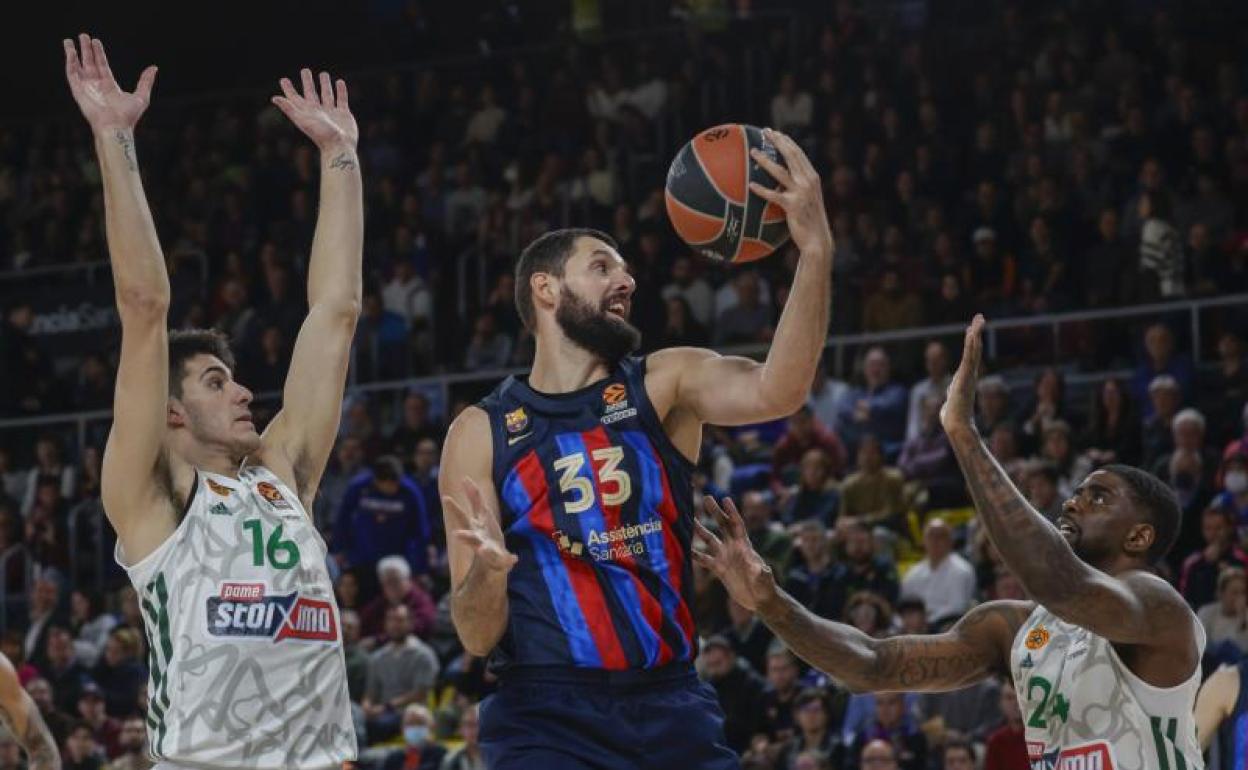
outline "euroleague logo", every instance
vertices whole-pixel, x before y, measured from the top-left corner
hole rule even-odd
[[[604,410],[601,420],[602,424],[608,425],[637,415],[637,408],[629,406],[626,387],[620,383],[613,383],[605,388],[602,393],[602,398],[604,406]]]
[[[1025,640],[1025,647],[1030,650],[1037,650],[1046,646],[1050,639],[1050,632],[1043,626],[1037,626],[1029,631]]]
[[[271,483],[266,481],[262,481],[256,484],[256,491],[275,509],[291,509],[291,505],[287,502],[279,490]]]
[[[269,595],[263,583],[222,583],[218,595],[207,598],[207,630],[212,636],[239,639],[268,640],[278,642],[289,639],[305,641],[331,642],[338,640],[338,628],[332,605],[328,602],[301,597],[298,592],[281,595]]]

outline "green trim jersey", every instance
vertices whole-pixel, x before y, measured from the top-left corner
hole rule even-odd
[[[327,569],[325,545],[295,494],[265,467],[242,467],[237,479],[197,470],[187,509],[176,531],[150,555],[128,566],[119,543],[116,555],[139,595],[149,647],[148,726],[150,748],[161,769],[178,767],[267,769],[290,768],[339,768],[358,754],[349,701],[338,610]]]
[[[1110,642],[1084,628],[1064,622],[1042,606],[1036,607],[1013,641],[1010,665],[1025,727],[1025,737],[1032,770],[1203,770],[1203,759],[1197,740],[1193,710],[1201,673],[1199,664],[1187,680],[1176,687],[1158,688],[1145,683],[1125,665]],[[1202,654],[1206,642],[1201,624],[1193,620]]]

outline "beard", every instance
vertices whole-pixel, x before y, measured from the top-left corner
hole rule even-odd
[[[556,320],[563,332],[573,343],[612,366],[639,348],[641,343],[641,332],[626,321],[609,313],[606,308],[615,298],[604,299],[597,309],[564,286],[560,293],[560,299],[555,315]]]

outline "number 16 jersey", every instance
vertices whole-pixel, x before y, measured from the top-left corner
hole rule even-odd
[[[125,567],[140,599],[149,649],[148,724],[150,750],[160,769],[186,766],[264,770],[282,768],[339,768],[356,754],[337,607],[325,563],[325,545],[295,495],[267,468],[242,467],[236,479],[198,470],[186,512],[174,533],[152,553],[130,566],[118,544],[117,561]]]
[[[493,450],[493,479],[499,499],[501,523],[507,548],[519,558],[508,580],[509,617],[506,629],[491,658],[495,671],[517,666],[568,666],[614,670],[655,668],[676,661],[691,661],[696,654],[696,635],[690,610],[691,570],[689,555],[693,521],[692,464],[672,445],[645,391],[645,359],[624,358],[605,379],[569,394],[539,394],[521,378],[509,377],[479,404],[490,416]]]

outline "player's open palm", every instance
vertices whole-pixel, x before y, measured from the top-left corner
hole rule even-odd
[[[695,522],[698,536],[706,546],[706,551],[694,550],[694,557],[697,562],[710,570],[723,584],[733,599],[748,610],[754,611],[759,604],[776,595],[776,584],[772,571],[751,544],[742,519],[731,499],[725,498],[726,510],[708,495],[704,500],[705,509],[717,521],[720,532],[719,536],[711,532],[699,521]]]
[[[822,183],[819,175],[800,146],[784,133],[766,128],[764,138],[773,143],[784,161],[784,166],[757,149],[751,151],[753,159],[779,183],[779,189],[769,189],[755,182],[750,182],[750,189],[756,194],[780,207],[785,211],[787,227],[795,245],[803,252],[831,252],[834,242],[822,194]]]
[[[478,486],[469,478],[465,478],[463,487],[471,510],[466,510],[451,496],[443,496],[443,502],[464,526],[454,531],[453,536],[473,549],[476,559],[481,561],[488,569],[507,572],[516,564],[518,557],[510,552],[506,547],[498,515],[488,507]]]
[[[347,87],[344,80],[338,79],[335,84],[327,72],[319,73],[319,91],[310,69],[301,69],[302,93],[296,90],[289,78],[282,78],[279,82],[283,95],[272,97],[272,102],[306,135],[322,150],[336,146],[356,146],[359,134],[357,123],[349,108]]]
[[[979,370],[982,357],[982,329],[985,321],[982,315],[976,314],[966,332],[961,362],[950,382],[947,393],[947,399],[940,412],[941,424],[947,431],[972,425],[975,396]]]
[[[94,131],[98,133],[116,130],[131,130],[148,107],[157,69],[154,65],[144,69],[133,92],[127,92],[121,89],[113,76],[102,42],[85,34],[80,34],[77,47],[72,39],[64,40],[66,78],[76,103]]]

